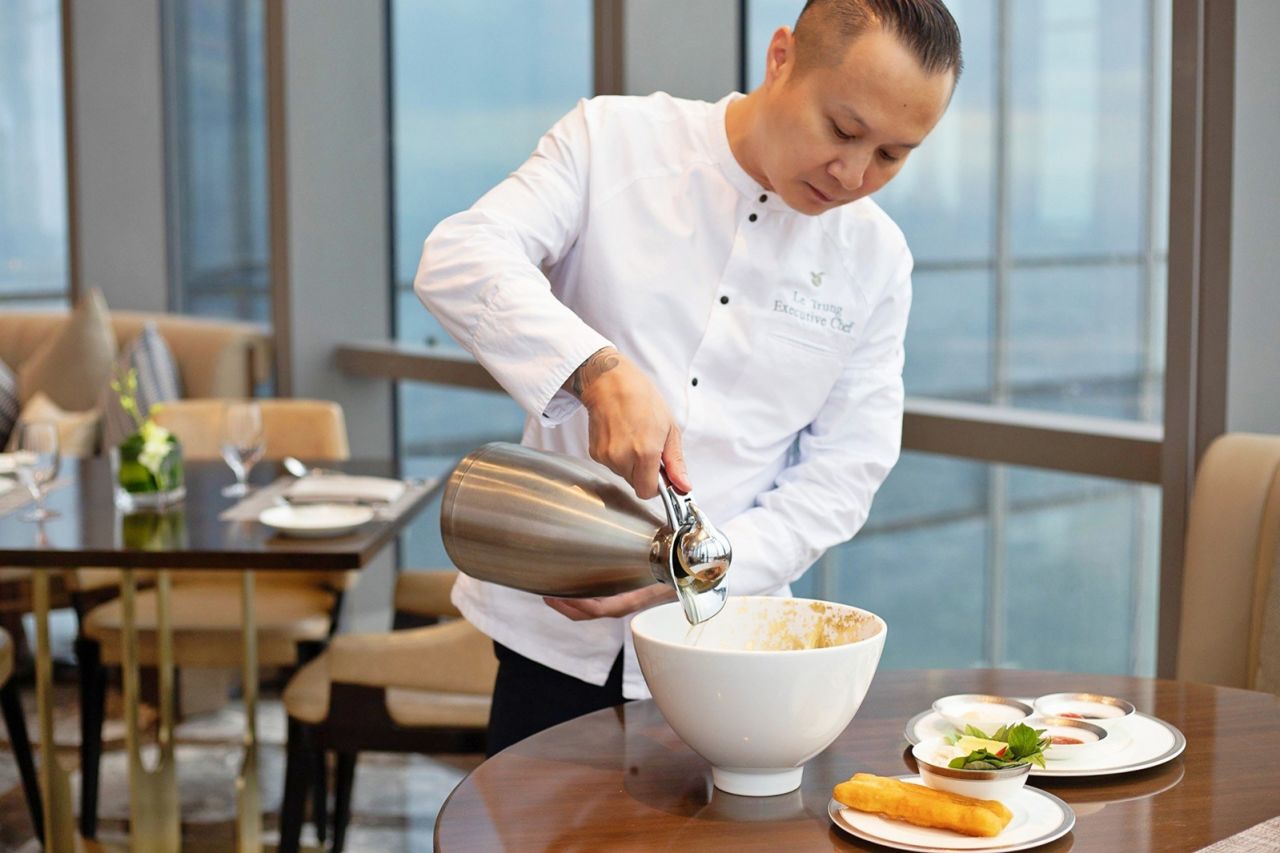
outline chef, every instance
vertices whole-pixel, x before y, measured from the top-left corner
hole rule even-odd
[[[962,66],[958,28],[940,0],[808,0],[794,28],[780,27],[768,46],[765,82],[748,95],[732,93],[714,104],[656,95],[584,99],[543,137],[530,159],[468,210],[443,220],[427,239],[414,287],[427,308],[529,414],[522,439],[527,446],[592,458],[624,477],[643,499],[657,495],[660,461],[677,488],[695,491],[700,506],[732,542],[729,594],[782,594],[826,549],[852,538],[866,518],[874,494],[898,458],[903,407],[902,374],[912,259],[903,234],[869,196],[894,177],[944,113]],[[629,614],[675,597],[665,584],[601,599],[545,599],[461,576],[452,597],[467,619],[493,639],[499,663],[489,730],[491,754],[525,736],[583,713],[649,695],[635,659],[627,626]]]

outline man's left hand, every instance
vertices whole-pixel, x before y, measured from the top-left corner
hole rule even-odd
[[[674,589],[664,584],[656,583],[650,586],[606,597],[588,598],[566,598],[544,597],[544,602],[550,607],[571,620],[582,621],[608,617],[619,617],[628,615],[658,604],[676,600],[677,596]]]

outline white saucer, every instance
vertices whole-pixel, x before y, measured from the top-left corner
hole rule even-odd
[[[1180,755],[1186,746],[1186,738],[1177,728],[1155,717],[1138,712],[1110,729],[1108,738],[1119,738],[1114,748],[1098,753],[1091,753],[1074,757],[1049,760],[1046,768],[1032,767],[1030,775],[1048,777],[1078,777],[1112,775],[1145,769],[1165,763]],[[907,723],[904,732],[905,739],[913,745],[928,738],[952,735],[956,730],[932,709],[913,716]]]
[[[0,477],[0,495],[3,495],[15,487],[16,483],[11,479]]]
[[[326,538],[346,535],[374,518],[374,510],[366,506],[343,504],[322,504],[290,505],[286,504],[273,506],[263,510],[258,519],[261,523],[276,530],[285,535],[297,538]]]
[[[831,819],[840,829],[858,838],[895,849],[928,853],[947,850],[1017,851],[1043,845],[1064,835],[1073,828],[1076,816],[1068,805],[1056,796],[1032,787],[1024,787],[1004,802],[1013,815],[1011,821],[998,836],[988,838],[968,836],[947,830],[923,827],[848,808],[833,799],[829,803],[828,812]],[[921,784],[921,777],[908,775],[895,777],[905,782]]]
[[[26,457],[34,461],[36,454],[26,451],[17,451],[0,453],[0,474],[10,474],[14,473],[18,461],[20,457]]]

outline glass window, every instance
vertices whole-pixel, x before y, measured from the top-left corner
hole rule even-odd
[[[887,668],[992,667],[1154,674],[1158,573],[1159,489],[1110,480],[905,453],[879,493],[867,524],[852,542],[831,550],[792,590],[797,594],[853,603],[881,615],[892,626],[882,662]]]
[[[64,303],[68,292],[68,226],[60,3],[56,0],[10,0],[0,18],[0,302],[5,308]]]
[[[932,136],[876,200],[904,230],[917,260],[904,380],[909,394],[1151,422],[1161,420],[1165,319],[1170,1],[947,0],[963,34],[966,68],[953,102]],[[1100,479],[906,453],[877,496],[869,521],[854,541],[829,553],[795,589],[866,606],[899,625],[884,652],[886,666],[1008,666],[1152,673],[1154,664],[1159,489]],[[746,76],[752,88],[763,79],[767,41],[778,25],[793,25],[804,0],[748,0]]]
[[[989,309],[994,288],[993,275],[987,270],[941,270],[919,269],[912,274],[913,301],[905,349],[904,382],[913,394],[978,402],[990,402],[993,385],[993,318]]]
[[[174,260],[173,305],[181,313],[265,322],[270,321],[268,184],[266,122],[264,12],[261,0],[194,0],[161,6],[165,29],[166,88],[171,176],[170,204],[173,234],[169,243]]]
[[[1169,0],[1061,3],[1044,0],[949,0],[965,44],[966,70],[946,116],[899,176],[875,198],[905,231],[918,267],[905,383],[910,394],[1015,404],[1022,407],[1150,421],[1163,417],[1157,389],[1162,385],[1168,153]],[[777,25],[793,25],[803,0],[751,0],[747,8],[747,76],[753,87],[763,78],[766,45]]]
[[[412,293],[412,283],[425,237],[441,219],[468,206],[528,158],[541,135],[592,89],[592,17],[590,0],[530,0],[484,3],[459,0],[391,3],[397,339],[440,348],[458,348]],[[402,382],[398,394],[400,454],[416,476],[446,472],[460,456],[487,440],[518,440],[524,415],[515,403],[503,395]],[[447,565],[431,510],[406,538],[405,563],[412,566]]]
[[[1152,201],[1145,192],[1146,162],[1151,158],[1147,98],[1151,63],[1150,3],[1139,0],[1118,3],[1087,0],[1065,3],[1038,1],[1008,3],[1009,52],[1009,161],[1011,251],[1019,259],[1137,255],[1146,243],[1146,217]]]

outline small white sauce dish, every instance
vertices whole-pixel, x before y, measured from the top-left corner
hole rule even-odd
[[[930,738],[915,745],[911,750],[925,786],[939,790],[970,797],[1006,802],[1024,786],[1028,778],[1032,765],[1028,763],[1008,768],[993,770],[964,770],[947,766],[952,759],[961,755],[960,750],[949,744],[942,738]]]
[[[1038,697],[1033,701],[1036,714],[1043,717],[1058,717],[1070,719],[1077,719],[1108,729],[1133,716],[1135,708],[1129,701],[1115,697],[1089,693],[1056,693]]]
[[[933,703],[933,710],[959,731],[963,732],[966,726],[973,726],[989,735],[1002,726],[1017,724],[1033,714],[1033,707],[1016,699],[984,694],[955,694],[940,698]]]
[[[1053,743],[1045,749],[1044,756],[1047,761],[1091,757],[1110,751],[1113,745],[1108,731],[1100,726],[1082,720],[1059,717],[1043,717],[1037,716],[1027,720],[1027,724],[1037,730],[1043,730],[1050,738],[1068,738],[1080,741],[1080,743]]]

